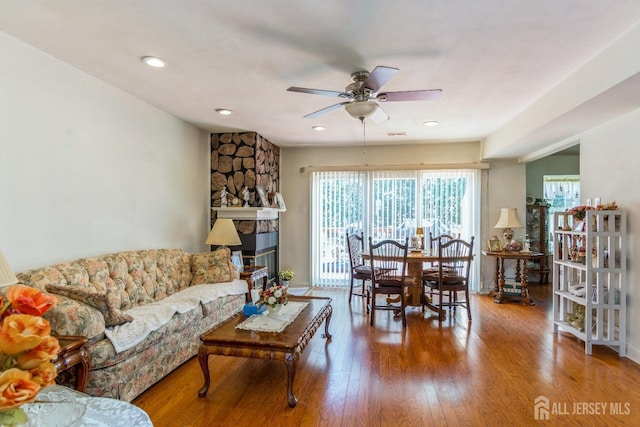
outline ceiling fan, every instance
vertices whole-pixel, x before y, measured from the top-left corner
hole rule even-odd
[[[377,66],[372,72],[364,71],[356,71],[351,74],[352,83],[346,86],[344,92],[336,91],[296,87],[288,87],[288,91],[342,98],[346,101],[323,108],[303,117],[308,118],[314,118],[344,106],[346,111],[353,117],[362,121],[366,118],[371,118],[374,122],[379,123],[390,118],[376,101],[383,102],[410,101],[435,100],[441,96],[442,89],[406,91],[384,92],[379,92],[380,88],[400,69],[384,66]]]

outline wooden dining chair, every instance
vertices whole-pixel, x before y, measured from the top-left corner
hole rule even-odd
[[[395,240],[383,240],[374,244],[369,237],[370,266],[372,273],[371,273],[367,299],[370,307],[370,325],[374,325],[376,310],[388,310],[399,311],[402,318],[403,327],[406,327],[406,316],[405,312],[406,302],[406,289],[409,284],[407,277],[407,257],[409,248],[408,237],[405,237],[403,244]],[[399,304],[390,302],[389,296],[399,295]],[[385,297],[384,301],[378,301],[378,296]]]
[[[429,247],[432,252],[437,251],[438,245],[441,242],[445,242],[456,239],[460,239],[460,233],[457,236],[445,234],[442,234],[438,236],[434,236],[432,232],[429,232]],[[430,274],[437,273],[438,269],[438,262],[432,262],[428,267],[423,270],[423,277]]]
[[[358,233],[352,233],[346,232],[346,239],[350,263],[350,285],[348,301],[351,305],[352,295],[363,297],[367,297],[365,285],[365,282],[371,279],[371,272],[370,265],[365,264],[362,256],[364,249],[364,241],[362,232]],[[361,286],[360,286],[354,290],[355,281],[361,281]]]
[[[426,274],[423,278],[423,298],[438,296],[439,319],[444,320],[443,307],[453,308],[454,312],[457,306],[462,306],[466,308],[469,322],[472,320],[469,293],[469,282],[470,268],[473,257],[473,250],[474,236],[469,242],[459,239],[441,240],[438,245],[438,267],[436,272]],[[464,292],[465,297],[464,301],[458,300],[458,292]],[[425,305],[423,299],[423,311]]]

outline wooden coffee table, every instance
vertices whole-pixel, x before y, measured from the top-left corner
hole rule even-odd
[[[293,383],[296,371],[296,366],[300,355],[324,320],[326,329],[322,337],[332,339],[328,329],[332,313],[331,298],[290,296],[289,300],[309,303],[292,323],[281,333],[248,331],[235,327],[247,318],[241,312],[217,327],[205,333],[200,336],[201,343],[198,353],[198,358],[204,377],[204,384],[198,392],[199,397],[205,397],[210,384],[210,374],[208,364],[208,359],[210,354],[276,360],[283,360],[287,368],[287,395],[288,405],[292,408],[296,406],[298,400],[293,393]]]

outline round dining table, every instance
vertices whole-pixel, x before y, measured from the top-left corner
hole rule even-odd
[[[411,282],[406,303],[412,306],[421,306],[424,298],[425,306],[438,314],[439,308],[433,304],[430,298],[426,295],[423,296],[423,289],[422,284],[424,265],[426,263],[436,263],[439,259],[437,251],[429,248],[424,250],[411,250],[407,255],[407,276]],[[363,253],[363,260],[369,260],[371,254],[367,253]],[[394,302],[394,299],[389,299],[389,302]],[[440,315],[445,315],[443,311]]]

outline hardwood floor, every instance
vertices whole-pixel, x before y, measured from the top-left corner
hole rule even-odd
[[[465,310],[461,309],[440,324],[433,312],[422,313],[418,307],[407,310],[408,327],[403,330],[400,319],[389,312],[377,312],[375,328],[370,326],[361,298],[355,297],[350,309],[345,290],[314,290],[312,294],[332,297],[334,310],[330,325],[333,340],[326,341],[319,330],[300,357],[293,391],[300,401],[294,409],[288,407],[286,397],[286,368],[282,362],[218,356],[210,356],[211,384],[207,397],[199,398],[197,392],[204,380],[195,357],[132,402],[147,411],[156,427],[169,426],[470,426],[526,425],[573,426],[638,425],[640,417],[640,366],[627,359],[622,359],[611,349],[595,346],[593,356],[584,355],[584,344],[569,334],[554,335],[551,320],[550,286],[530,285],[536,306],[508,303],[497,305],[490,296],[472,296],[473,321],[468,324]],[[549,421],[535,421],[534,400],[540,396],[549,398]]]

